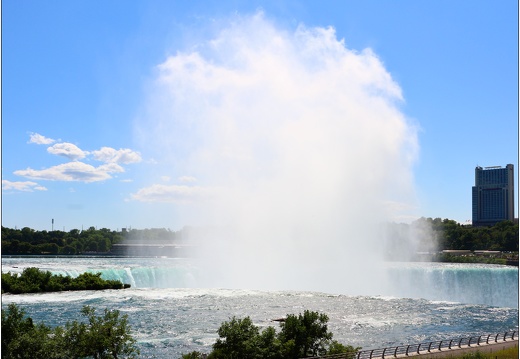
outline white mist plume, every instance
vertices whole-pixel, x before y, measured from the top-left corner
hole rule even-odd
[[[171,167],[162,174],[175,178],[190,176],[197,178],[197,193],[205,186],[209,200],[196,195],[187,211],[191,211],[194,222],[223,226],[230,229],[225,235],[212,234],[204,244],[208,273],[214,274],[210,285],[258,288],[305,289],[360,292],[376,273],[371,265],[381,259],[380,225],[392,215],[385,203],[413,202],[412,165],[417,153],[416,131],[399,109],[402,92],[376,55],[369,49],[358,52],[347,48],[344,42],[337,39],[333,28],[308,28],[301,26],[294,31],[282,30],[259,13],[253,16],[237,17],[211,40],[167,58],[157,69],[157,76],[147,103],[146,117],[138,123],[141,140],[156,151],[155,158]]]

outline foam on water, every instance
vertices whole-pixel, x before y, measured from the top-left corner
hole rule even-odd
[[[17,302],[36,321],[42,321],[50,325],[62,325],[69,320],[80,319],[81,306],[90,305],[101,310],[105,308],[116,309],[129,315],[129,320],[144,357],[175,358],[193,350],[208,352],[217,336],[216,332],[221,323],[235,316],[243,318],[249,315],[254,323],[262,327],[279,325],[273,319],[300,313],[307,309],[326,313],[330,318],[329,327],[338,341],[367,349],[514,330],[518,330],[518,305],[514,300],[518,295],[518,269],[513,267],[480,265],[459,265],[427,263],[391,263],[387,265],[387,277],[389,281],[407,281],[413,290],[408,297],[381,291],[380,295],[355,295],[340,292],[328,293],[313,291],[266,291],[255,289],[216,288],[189,286],[204,281],[196,265],[185,260],[134,258],[36,258],[3,258],[2,270],[19,272],[28,267],[39,267],[57,273],[103,272],[103,277],[130,279],[134,286],[124,290],[87,291],[17,295],[2,295],[2,306]],[[482,291],[491,290],[501,294],[510,305],[497,305],[493,296],[481,295],[492,302],[481,304],[449,298],[450,281],[454,278],[459,281],[459,290],[476,285]],[[446,291],[432,292],[426,290],[439,280],[447,282],[439,288]],[[482,278],[486,278],[494,287],[481,286]],[[488,280],[496,275],[502,280]],[[439,295],[443,298],[427,298]]]
[[[443,302],[456,302],[518,308],[518,267],[478,264],[412,263],[385,263],[384,284],[376,291],[361,292],[351,291],[340,283],[328,293],[332,294],[355,295],[374,295],[392,298],[421,298]],[[4,258],[2,271],[21,272],[24,268],[32,266],[51,271],[55,274],[65,274],[75,277],[84,272],[102,272],[102,278],[116,280],[131,284],[132,288],[211,288],[208,284],[214,281],[209,280],[197,261],[182,259],[160,258],[76,258],[72,261],[67,258]],[[309,288],[304,286],[289,289],[299,291],[321,291],[321,288]],[[242,289],[260,289],[243,287]],[[363,279],[362,274],[357,275]]]
[[[335,295],[313,292],[272,292],[226,289],[154,288],[132,288],[124,291],[80,292],[28,295],[4,295],[2,304],[19,303],[36,322],[43,321],[50,325],[63,325],[67,320],[79,319],[82,305],[90,305],[101,310],[105,308],[116,309],[129,316],[129,321],[144,357],[167,358],[179,358],[181,354],[196,350],[208,352],[217,336],[216,332],[221,323],[235,316],[242,318],[248,316],[260,327],[279,325],[271,319],[283,317],[287,314],[298,314],[307,309],[325,313],[330,317],[329,326],[335,338],[341,342],[365,348],[373,348],[432,340],[439,340],[464,336],[518,329],[518,309],[456,303],[435,302],[422,299],[390,298],[386,297]]]

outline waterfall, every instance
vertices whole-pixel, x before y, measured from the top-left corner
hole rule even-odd
[[[518,308],[518,267],[469,264],[463,264],[415,263],[409,263],[389,267],[388,277],[392,287],[391,294],[402,297],[423,298],[431,300],[448,301],[504,307]]]
[[[434,301],[444,301],[512,308],[518,308],[519,293],[518,278],[518,267],[481,264],[459,264],[420,262],[391,262],[378,269],[379,277],[377,290],[356,292],[347,280],[369,280],[367,274],[361,271],[350,271],[339,268],[322,268],[323,272],[330,273],[330,278],[335,278],[339,272],[346,281],[332,281],[326,290],[314,286],[315,282],[309,281],[306,288],[300,287],[312,275],[312,271],[300,275],[300,283],[292,288],[282,288],[282,290],[302,290],[334,294],[387,296],[399,298],[421,298]],[[3,258],[2,272],[21,273],[26,267],[37,267],[43,270],[48,270],[55,274],[69,275],[75,277],[87,271],[93,273],[101,272],[104,279],[118,280],[130,284],[132,288],[217,288],[210,277],[216,273],[208,273],[200,262],[184,259],[156,258],[87,258],[77,257],[72,261],[68,258],[38,258]],[[241,289],[260,289],[252,285]],[[223,284],[220,288],[232,288]]]
[[[130,268],[115,268],[96,270],[87,270],[90,272],[101,272],[104,279],[117,280],[129,284],[134,288],[182,288],[195,287],[196,283],[194,277],[194,273],[189,268],[175,267],[138,267]]]
[[[387,286],[381,288],[380,295],[388,295],[398,297],[421,298],[438,301],[459,302],[471,304],[479,304],[502,307],[518,308],[518,267],[468,264],[422,263],[389,263],[387,273]],[[100,271],[104,279],[112,279],[131,284],[133,288],[187,288],[200,287],[203,280],[200,271],[193,267],[151,267],[113,268],[98,270],[88,270],[93,272]]]

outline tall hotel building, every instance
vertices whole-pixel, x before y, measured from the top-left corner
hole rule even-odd
[[[514,220],[514,167],[511,163],[504,168],[500,166],[490,167],[475,167],[475,186],[472,187],[472,220],[473,226],[490,226],[505,220]]]

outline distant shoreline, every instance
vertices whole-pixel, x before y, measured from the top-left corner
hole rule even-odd
[[[127,255],[108,253],[99,253],[97,254],[89,253],[87,254],[64,255],[56,254],[37,254],[33,255],[13,254],[2,254],[0,258],[153,258],[186,259],[191,257],[187,257],[156,255]],[[450,263],[473,264],[486,264],[508,266],[519,267],[519,263],[518,259],[509,260],[497,258],[497,261],[490,260],[490,258],[482,257],[463,257],[453,256],[453,257],[435,260],[436,259],[426,259],[424,258],[416,260],[402,260],[398,259],[394,260],[385,260],[385,262],[407,262],[414,263],[412,262],[427,263]],[[469,260],[466,258],[473,258]]]

